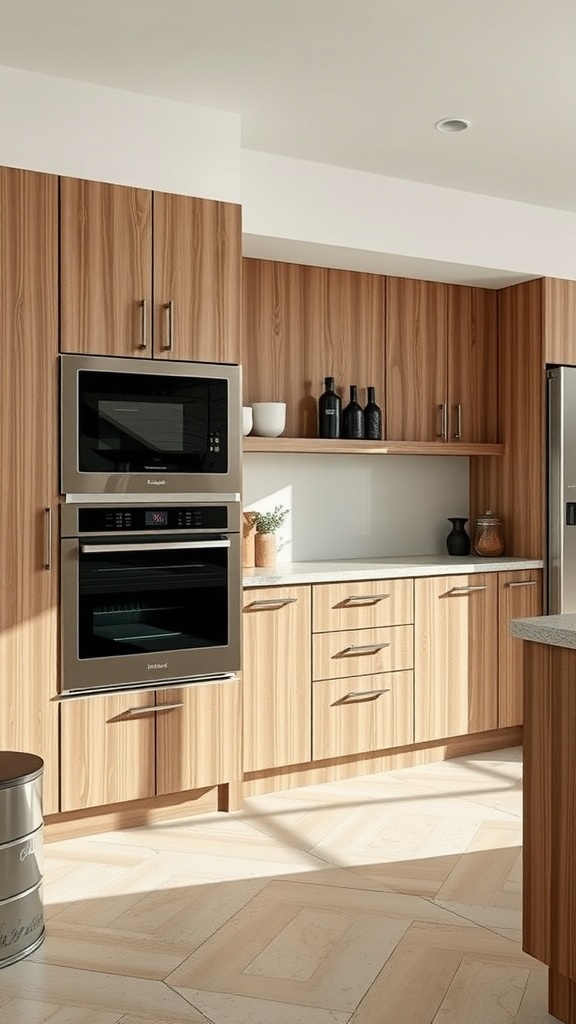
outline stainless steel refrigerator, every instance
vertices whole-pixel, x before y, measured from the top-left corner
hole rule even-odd
[[[549,614],[576,613],[576,366],[562,366],[547,369],[548,407],[548,545],[546,570]]]

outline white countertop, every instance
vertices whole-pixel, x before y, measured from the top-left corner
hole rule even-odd
[[[511,621],[511,632],[513,636],[533,642],[576,649],[576,614],[559,614],[522,619],[516,619]]]
[[[542,568],[543,564],[541,560],[502,557],[494,559],[482,558],[475,556],[425,555],[421,556],[368,557],[364,558],[299,562],[279,562],[273,567],[243,568],[243,587],[275,585],[288,585],[361,580],[383,579],[507,571]]]

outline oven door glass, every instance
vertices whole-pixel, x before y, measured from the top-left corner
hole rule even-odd
[[[148,537],[100,541],[84,541],[80,543],[78,573],[78,660],[118,657],[137,654],[148,655],[187,650],[226,647],[229,641],[228,599],[230,539],[225,537],[179,537],[157,539]]]
[[[208,377],[182,377],[177,375],[91,370],[79,370],[78,375],[78,468],[81,473],[115,473],[226,474],[228,470],[228,440],[229,400],[227,380]]]

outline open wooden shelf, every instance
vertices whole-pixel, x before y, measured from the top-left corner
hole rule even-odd
[[[249,436],[243,438],[243,449],[245,453],[255,452],[264,453],[344,454],[403,455],[418,455],[469,456],[475,455],[496,456],[503,456],[505,449],[504,444],[475,444],[456,442],[417,442],[401,441],[333,440],[314,438],[296,438],[286,437],[270,438]]]

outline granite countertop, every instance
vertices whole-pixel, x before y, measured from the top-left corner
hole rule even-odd
[[[505,571],[542,568],[543,564],[541,560],[502,557],[491,559],[474,556],[459,557],[446,555],[425,555],[421,556],[370,557],[350,559],[297,562],[279,562],[273,567],[243,568],[243,587],[275,585],[287,585],[332,582],[431,576]]]
[[[511,620],[511,634],[518,638],[538,643],[576,649],[576,614],[555,614],[557,615],[537,616],[530,618]]]

